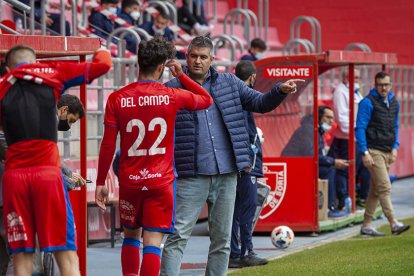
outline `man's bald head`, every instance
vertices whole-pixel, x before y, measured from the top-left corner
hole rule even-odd
[[[12,70],[16,68],[19,64],[24,63],[35,63],[36,61],[36,56],[35,51],[31,48],[27,46],[22,45],[18,45],[13,47],[6,53],[5,62],[9,70]]]

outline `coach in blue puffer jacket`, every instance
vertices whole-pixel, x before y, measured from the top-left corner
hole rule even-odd
[[[213,46],[209,36],[199,36],[192,40],[188,48],[187,57],[188,69],[184,71],[194,80],[201,84],[210,93],[214,100],[214,104],[207,110],[192,112],[184,111],[178,113],[176,118],[175,163],[178,174],[176,193],[176,207],[175,232],[168,237],[163,250],[161,268],[161,275],[178,275],[183,252],[189,237],[202,209],[207,201],[209,209],[209,229],[211,243],[206,271],[206,275],[226,275],[230,251],[230,239],[238,172],[249,172],[253,163],[253,156],[250,146],[243,110],[255,112],[268,112],[276,108],[285,99],[286,94],[296,92],[295,79],[275,86],[270,92],[263,94],[251,88],[232,74],[225,74],[219,73],[211,67]],[[173,79],[165,85],[171,87],[183,87],[177,79]]]

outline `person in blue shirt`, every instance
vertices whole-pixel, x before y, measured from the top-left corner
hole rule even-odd
[[[174,33],[168,26],[170,21],[170,19],[166,13],[164,11],[157,7],[158,14],[157,15],[154,19],[155,20],[144,23],[139,26],[140,28],[145,30],[146,32],[152,36],[158,35],[162,36],[168,41],[173,41],[175,40]]]
[[[263,58],[264,57],[264,53],[267,48],[266,44],[262,39],[258,38],[255,38],[251,41],[249,51],[248,49],[248,54],[243,55],[241,58],[241,60],[246,60],[255,61]]]
[[[362,161],[365,166],[370,171],[371,177],[371,185],[366,203],[366,207],[364,215],[364,221],[360,231],[361,235],[378,236],[382,236],[385,234],[378,231],[371,225],[378,202],[380,203],[382,209],[390,224],[392,234],[398,235],[410,228],[410,225],[403,224],[395,218],[391,199],[391,184],[389,176],[389,170],[390,166],[397,158],[399,145],[398,132],[399,126],[398,117],[400,106],[392,91],[391,76],[384,72],[378,72],[375,77],[375,88],[370,91],[369,95],[362,100],[359,104],[355,133],[358,150],[363,153]]]
[[[90,27],[94,30],[94,34],[105,39],[107,38],[110,33],[114,30],[114,22],[98,11],[94,9],[93,9],[88,19]],[[100,5],[106,9],[114,14],[116,14],[119,0],[101,0]]]
[[[136,26],[138,25],[138,19],[139,19],[141,15],[140,10],[140,3],[136,0],[123,0],[121,6],[121,11],[119,15],[119,17],[126,21],[128,24]],[[137,48],[138,42],[130,33],[123,38],[126,40],[126,47],[129,52],[136,54],[137,52]],[[115,28],[116,28],[123,27],[115,23]]]

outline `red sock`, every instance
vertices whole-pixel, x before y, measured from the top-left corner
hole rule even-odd
[[[125,238],[123,242],[121,254],[121,258],[122,272],[124,276],[128,275],[129,276],[138,275],[140,263],[140,252],[139,254],[140,241],[136,239],[132,238]]]
[[[143,258],[141,270],[140,275],[143,276],[158,276],[160,271],[160,257],[161,251],[159,247],[153,246],[144,246],[143,253]]]

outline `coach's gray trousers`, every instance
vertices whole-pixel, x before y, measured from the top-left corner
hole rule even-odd
[[[217,276],[223,276],[227,274],[228,263],[230,251],[230,244],[232,221],[235,200],[237,181],[237,173],[211,176],[202,176],[200,175],[196,178],[191,178],[177,179],[176,202],[176,217],[174,234],[170,234],[165,243],[162,255],[161,268],[161,276],[172,275],[174,276],[179,275],[180,267],[185,247],[200,214],[206,202],[208,205],[208,218],[209,232],[211,244],[210,244],[206,271],[206,275]]]

